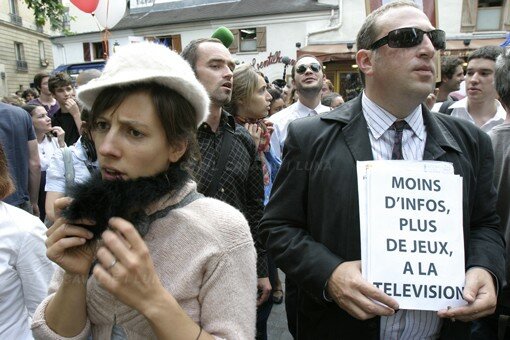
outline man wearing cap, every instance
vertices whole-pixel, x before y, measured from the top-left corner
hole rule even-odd
[[[242,126],[235,123],[233,116],[221,108],[231,100],[233,70],[235,65],[230,53],[220,40],[214,38],[194,40],[185,47],[181,56],[188,61],[195,72],[198,79],[204,86],[210,98],[209,114],[204,122],[198,129],[197,136],[201,153],[201,162],[195,170],[195,174],[199,192],[223,201],[239,209],[248,220],[258,255],[257,266],[259,297],[257,303],[261,304],[268,299],[271,288],[268,277],[266,253],[258,238],[258,226],[263,210],[263,186],[262,167],[257,155],[255,145],[248,131]],[[215,171],[221,167],[220,162],[223,153],[227,159],[220,171]],[[232,137],[230,141],[228,135]],[[230,152],[225,151],[230,148]]]
[[[330,111],[330,108],[321,104],[322,89],[324,80],[324,75],[321,62],[315,57],[311,55],[304,55],[298,58],[291,71],[292,80],[292,84],[295,88],[298,95],[298,100],[291,105],[268,118],[273,124],[274,131],[271,136],[271,147],[275,155],[281,159],[284,143],[287,136],[287,128],[290,123],[296,119],[315,115]]]
[[[358,34],[356,59],[365,87],[361,95],[327,114],[294,121],[289,126],[282,165],[273,187],[273,192],[260,225],[261,236],[277,265],[299,286],[297,334],[298,339],[337,339],[341,338],[372,339],[469,339],[469,322],[495,311],[497,290],[504,283],[504,241],[498,227],[499,219],[496,213],[496,193],[492,183],[493,155],[489,137],[473,124],[447,116],[432,113],[422,104],[435,85],[435,53],[445,47],[445,32],[434,28],[425,14],[412,1],[395,1],[382,6],[367,17]],[[386,159],[449,161],[463,180],[463,226],[465,245],[465,283],[463,293],[467,306],[438,311],[400,310],[396,300],[365,280],[361,275],[360,226],[358,193],[356,162]]]

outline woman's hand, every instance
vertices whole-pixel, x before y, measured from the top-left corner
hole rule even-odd
[[[274,130],[274,126],[273,122],[272,122],[268,119],[263,119],[263,123],[264,123],[266,127],[268,132],[269,132],[269,135],[273,135],[272,134]]]
[[[65,270],[67,274],[80,275],[88,275],[92,263],[94,258],[94,244],[86,244],[87,240],[93,239],[93,233],[82,227],[79,227],[60,217],[55,222],[46,233],[47,237],[46,244],[47,249],[46,253],[49,259]],[[55,206],[56,210],[60,210],[69,205],[72,200],[66,197],[55,201]],[[82,224],[93,224],[86,221],[76,221]]]
[[[121,218],[113,218],[109,222],[111,229],[104,232],[102,236],[103,243],[96,253],[99,264],[94,267],[93,273],[97,281],[119,300],[123,303],[137,310],[143,314],[152,306],[165,295],[169,294],[163,287],[155,270],[153,262],[146,244],[131,223]]]
[[[56,135],[60,149],[66,146],[65,141],[65,131],[59,126],[53,126],[51,132],[55,135]]]
[[[261,140],[262,129],[256,124],[253,124],[247,123],[244,125],[246,129],[247,129],[251,136],[254,141],[256,148],[257,151]]]

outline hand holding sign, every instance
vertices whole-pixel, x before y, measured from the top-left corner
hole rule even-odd
[[[357,319],[364,320],[372,318],[378,315],[388,316],[393,315],[398,308],[398,303],[392,298],[387,295],[365,280],[361,274],[361,261],[345,261],[336,268],[328,281],[327,292],[340,307]],[[376,302],[382,303],[382,305]]]
[[[463,293],[464,298],[468,303],[468,305],[456,308],[442,310],[438,311],[438,317],[447,318],[455,319],[466,322],[474,320],[490,314],[494,313],[497,301],[496,291],[492,275],[485,269],[478,267],[474,267],[467,271],[466,276],[465,287]]]

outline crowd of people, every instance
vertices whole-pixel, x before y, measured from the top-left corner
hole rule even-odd
[[[119,47],[102,71],[83,71],[76,80],[64,73],[35,75],[33,89],[4,98],[0,104],[0,234],[6,247],[0,248],[0,321],[0,337],[11,339],[268,339],[267,322],[274,304],[285,303],[289,332],[297,339],[379,338],[384,339],[510,339],[509,268],[505,261],[510,252],[510,179],[510,51],[492,45],[471,52],[464,70],[464,60],[449,56],[441,57],[441,81],[435,84],[435,55],[446,46],[445,32],[434,28],[425,14],[411,1],[399,0],[382,6],[367,17],[358,34],[356,60],[363,84],[363,92],[346,102],[325,76],[321,58],[303,54],[293,63],[289,82],[270,81],[250,64],[237,65],[224,42],[211,37],[190,41],[180,55],[161,45],[148,42]],[[462,224],[466,268],[463,295],[467,305],[438,311],[401,310],[396,300],[364,279],[361,272],[360,219],[356,164],[359,160],[446,160],[463,179]],[[278,267],[285,273],[285,286],[278,274]]]

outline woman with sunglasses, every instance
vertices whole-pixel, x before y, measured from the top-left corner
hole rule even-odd
[[[138,43],[121,48],[108,61],[101,77],[79,88],[78,98],[90,111],[91,136],[97,148],[100,171],[83,184],[76,185],[70,192],[72,199],[61,199],[56,202],[56,207],[65,209],[48,232],[48,257],[61,267],[52,281],[51,294],[38,308],[32,326],[35,337],[42,338],[74,337],[85,340],[91,333],[94,339],[174,339],[253,338],[255,321],[256,254],[248,225],[241,213],[225,203],[199,195],[187,169],[197,154],[196,130],[208,111],[209,101],[206,91],[196,79],[188,63],[164,46],[148,43]]]

